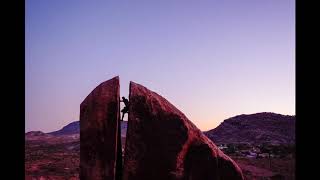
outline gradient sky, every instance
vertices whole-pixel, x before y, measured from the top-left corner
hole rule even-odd
[[[26,37],[26,63],[26,107],[25,111],[26,119],[25,131],[38,130],[46,132],[54,131],[71,122],[79,119],[79,106],[84,99],[98,84],[115,76],[120,75],[121,96],[128,96],[129,80],[137,82],[162,95],[177,107],[196,125],[202,130],[208,130],[216,127],[225,119],[240,114],[247,114],[259,112],[273,112],[291,115],[295,115],[295,0],[289,0],[216,0],[134,0],[94,0],[90,1],[72,0],[26,0]]]

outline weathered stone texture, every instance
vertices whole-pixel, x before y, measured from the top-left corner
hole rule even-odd
[[[115,179],[117,155],[117,143],[119,116],[119,99],[120,93],[119,76],[102,83],[93,90],[80,105],[80,176],[81,180],[113,180]]]
[[[243,180],[243,176],[241,170],[234,161],[220,151],[214,143],[210,140],[181,112],[169,102],[159,95],[138,84],[131,82],[129,100],[130,100],[129,117],[125,150],[123,180],[218,180]]]

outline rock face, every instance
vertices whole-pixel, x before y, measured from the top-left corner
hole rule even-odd
[[[114,180],[116,175],[116,167],[117,157],[119,153],[117,148],[119,117],[119,99],[120,93],[119,76],[102,83],[91,92],[80,105],[80,180]]]
[[[165,99],[159,95],[136,83],[130,82],[130,93],[129,98],[130,102],[127,135],[125,150],[123,180],[180,180],[242,180],[243,176],[241,170],[234,161],[220,151],[214,143],[210,140],[181,112]]]

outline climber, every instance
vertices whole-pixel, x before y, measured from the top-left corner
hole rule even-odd
[[[123,99],[119,101],[122,102],[125,104],[125,105],[123,109],[121,110],[122,114],[122,116],[121,120],[122,122],[125,114],[126,113],[128,113],[129,109],[129,100],[124,97],[121,98]]]

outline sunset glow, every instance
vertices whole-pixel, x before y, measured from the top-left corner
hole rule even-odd
[[[79,119],[80,104],[91,91],[102,82],[116,76],[120,76],[121,96],[128,97],[130,80],[141,84],[163,96],[180,110],[198,127],[202,130],[212,129],[219,125],[224,119],[241,114],[248,114],[260,112],[273,112],[288,115],[295,115],[295,2],[290,0],[275,0],[261,1],[257,0],[231,1],[166,0],[156,1],[97,1],[27,0],[26,5],[26,42],[25,46],[26,54],[26,120],[25,131],[39,130],[45,132],[55,131],[71,122]]]

